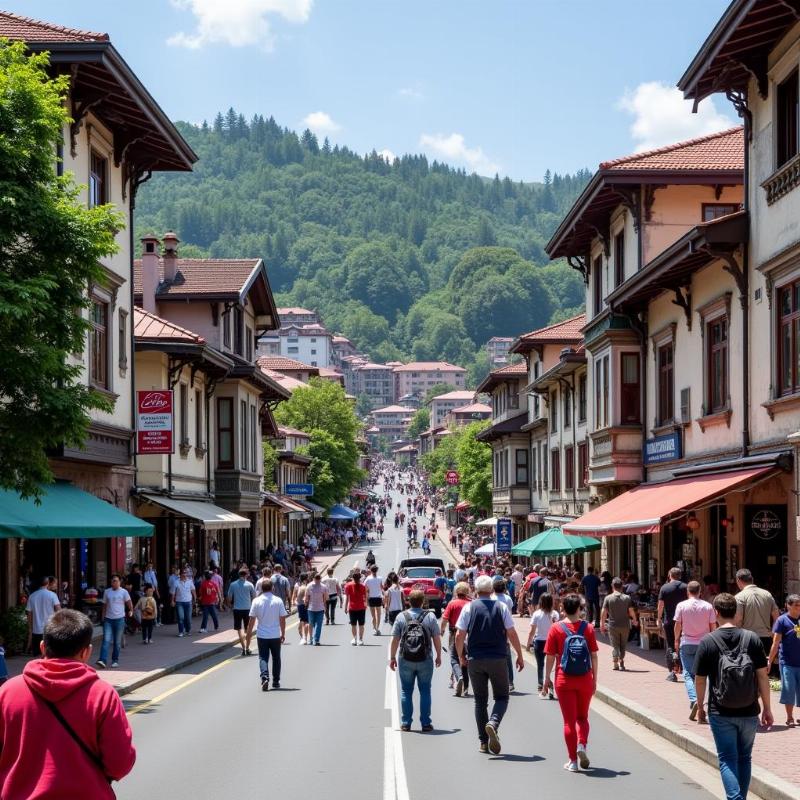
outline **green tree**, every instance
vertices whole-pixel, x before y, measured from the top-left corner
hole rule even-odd
[[[492,506],[492,450],[491,446],[476,439],[477,435],[491,425],[489,419],[467,425],[459,438],[456,450],[457,466],[460,478],[459,491],[460,497],[470,502],[474,508],[488,511]]]
[[[277,481],[276,481],[278,462],[278,452],[275,446],[269,441],[262,441],[264,485],[266,490],[275,492],[277,488]]]
[[[446,487],[446,472],[451,469],[456,469],[458,464],[457,455],[459,441],[464,429],[455,429],[449,435],[445,436],[434,450],[423,455],[420,459],[423,469],[428,473],[430,485],[435,488]]]
[[[407,438],[413,441],[418,438],[421,433],[430,427],[430,413],[428,408],[422,407],[416,411],[411,420],[407,433]]]
[[[87,209],[69,176],[56,177],[53,158],[68,120],[66,100],[69,76],[49,77],[48,55],[26,55],[25,44],[0,40],[0,343],[0,486],[27,496],[39,496],[40,484],[53,481],[45,452],[61,445],[80,447],[85,439],[91,410],[112,408],[108,401],[82,383],[84,366],[69,358],[72,353],[83,353],[90,325],[84,310],[89,307],[86,289],[91,283],[103,284],[102,260],[116,252],[115,232],[124,227],[124,217],[107,205]]]

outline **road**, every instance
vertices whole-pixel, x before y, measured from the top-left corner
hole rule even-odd
[[[388,625],[380,638],[367,631],[364,648],[350,647],[350,630],[340,609],[336,626],[323,627],[322,647],[300,646],[294,618],[290,618],[283,654],[282,690],[261,693],[257,658],[236,656],[236,649],[191,671],[171,676],[125,699],[139,756],[133,773],[115,788],[120,799],[197,797],[206,798],[289,790],[293,795],[395,800],[440,800],[445,796],[490,797],[512,791],[590,792],[593,800],[615,800],[628,796],[647,796],[648,800],[672,800],[679,791],[682,800],[710,800],[721,795],[718,774],[622,717],[624,730],[609,722],[610,711],[592,711],[589,751],[593,768],[575,775],[561,769],[566,759],[558,702],[537,700],[534,667],[529,663],[518,679],[501,731],[502,754],[493,758],[479,753],[471,698],[454,698],[448,687],[449,670],[446,664],[434,674],[433,733],[423,734],[416,718],[411,733],[400,734],[396,678],[387,668]],[[383,541],[373,548],[383,575],[405,556],[405,535],[389,526]],[[356,560],[363,564],[366,547],[342,560],[336,576],[342,578]],[[449,561],[437,541],[434,552]]]

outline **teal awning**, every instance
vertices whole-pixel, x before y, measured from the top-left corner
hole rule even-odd
[[[511,551],[513,555],[529,557],[533,555],[550,556],[565,555],[586,552],[601,548],[601,542],[591,537],[566,534],[558,528],[550,528],[514,546]]]
[[[127,537],[148,537],[153,535],[154,529],[152,525],[66,482],[58,482],[44,487],[38,504],[31,498],[23,499],[14,491],[0,490],[0,538],[53,539]]]
[[[358,519],[359,513],[348,507],[341,504],[338,504],[333,506],[325,516],[326,519],[348,521]]]

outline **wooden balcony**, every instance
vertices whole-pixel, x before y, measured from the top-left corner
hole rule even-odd
[[[492,488],[492,500],[493,512],[496,516],[507,514],[511,516],[526,516],[530,509],[530,488],[526,485],[520,486]]]
[[[214,474],[214,492],[217,503],[224,508],[237,512],[249,512],[258,511],[261,504],[261,478],[258,474],[236,470],[217,469]]]
[[[590,434],[591,446],[589,469],[590,476],[589,485],[625,484],[642,482],[642,466],[643,434],[642,427],[637,425],[605,428]]]

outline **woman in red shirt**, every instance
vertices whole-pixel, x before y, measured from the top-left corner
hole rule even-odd
[[[563,767],[569,771],[578,772],[578,760],[581,768],[586,769],[591,765],[586,751],[589,732],[588,713],[591,699],[596,690],[598,662],[596,637],[593,626],[579,617],[581,599],[577,594],[568,594],[562,601],[565,619],[553,624],[545,644],[546,664],[544,691],[550,691],[550,676],[554,663],[556,667],[555,687],[564,723],[564,736],[567,747],[569,760]],[[568,634],[567,629],[573,634],[581,633],[586,641],[592,666],[583,674],[564,674],[561,668],[561,659]]]
[[[363,641],[367,601],[367,588],[361,581],[362,576],[357,568],[352,575],[352,580],[345,585],[345,613],[349,613],[352,635],[351,645],[363,646]]]
[[[455,684],[455,697],[468,696],[469,684],[468,670],[462,668],[455,646],[456,624],[464,607],[470,604],[469,587],[466,582],[458,582],[454,588],[455,596],[448,604],[442,613],[441,622],[441,634],[443,638],[447,627],[449,631],[449,639],[451,674],[451,687]]]

